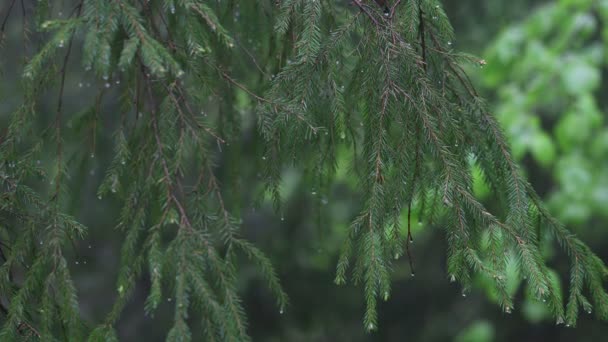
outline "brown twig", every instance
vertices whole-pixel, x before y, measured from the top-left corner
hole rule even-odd
[[[425,28],[423,12],[420,4],[419,6],[419,30],[421,47],[421,51],[423,66],[424,71],[427,72],[427,67],[426,48]]]
[[[396,9],[401,2],[401,0],[397,0],[393,5],[390,10],[390,15],[391,21],[394,17],[394,16]]]
[[[4,18],[0,27],[0,41],[4,38],[4,34],[7,22],[11,12],[16,2],[16,0],[12,0],[11,4],[10,4],[6,14]]]
[[[242,90],[252,97],[260,102],[271,104],[275,113],[278,113],[278,107],[286,107],[281,103],[277,102],[267,98],[265,98],[256,94],[250,90],[245,86],[234,79],[225,72],[220,68],[206,61],[205,62],[209,65],[215,68],[225,80]],[[316,134],[319,128],[315,127],[311,124],[301,115],[293,112],[289,110],[288,112],[295,115],[299,120],[303,122]]]
[[[258,63],[254,55],[246,48],[244,44],[242,44],[239,40],[235,39],[235,40],[241,49],[249,56],[256,67],[260,72],[262,75],[267,76],[267,74]]]
[[[221,138],[218,134],[208,127],[202,125],[195,121],[194,113],[188,102],[184,92],[178,84],[174,83],[170,87],[177,89],[180,94],[179,98],[174,95],[171,89],[167,85],[163,84],[163,86],[167,92],[168,96],[169,96],[183,121],[185,121],[185,116],[183,111],[181,107],[180,100],[181,99],[185,107],[187,112],[195,123],[198,128],[201,128],[214,138],[221,143],[225,143],[225,140]]]
[[[371,19],[376,26],[376,27],[380,27],[380,24],[376,19],[367,9],[361,2],[361,0],[353,0],[353,3],[363,12]]]
[[[406,244],[406,251],[410,268],[411,274],[413,276],[415,275],[415,271],[413,263],[413,259],[410,250],[410,243],[413,243],[413,241],[411,233],[411,200],[408,205],[408,233]]]
[[[164,156],[163,146],[157,119],[158,106],[154,99],[154,95],[152,90],[152,86],[142,67],[143,76],[146,83],[146,88],[149,98],[152,102],[154,107],[151,111],[151,120],[157,147],[158,157],[160,160],[164,176],[162,180],[165,183],[168,200],[174,203],[180,214],[180,221],[182,226],[186,227],[189,231],[193,231],[194,229],[189,219],[185,209],[176,195],[172,178],[166,159]]]
[[[55,178],[55,193],[53,197],[57,204],[59,202],[60,188],[62,169],[62,150],[61,127],[63,103],[63,96],[67,71],[67,67],[73,44],[74,32],[72,32],[68,44],[67,51],[64,57],[62,67],[60,73],[61,75],[59,92],[56,112],[55,121],[55,130],[57,145],[57,174]],[[81,1],[77,7],[77,16],[79,16],[81,12],[83,2]]]

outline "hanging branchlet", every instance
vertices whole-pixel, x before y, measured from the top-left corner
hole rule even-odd
[[[400,266],[393,261],[401,254],[395,243],[404,244],[410,263],[411,215],[422,217],[428,209],[433,222],[444,226],[448,243],[448,278],[461,282],[464,295],[469,291],[474,277],[479,274],[492,280],[502,308],[507,313],[514,311],[513,294],[506,289],[506,267],[513,263],[520,269],[528,292],[548,305],[559,323],[575,324],[579,306],[589,309],[592,305],[607,308],[606,295],[600,274],[606,274],[606,267],[586,246],[558,224],[548,213],[513,161],[506,141],[494,117],[489,113],[463,69],[461,63],[483,64],[479,59],[453,52],[453,31],[439,1],[427,0],[396,1],[387,17],[380,9],[355,0],[352,18],[342,21],[330,11],[315,13],[339,23],[336,27],[311,27],[313,21],[300,21],[293,8],[309,3],[293,0],[281,9],[276,31],[283,35],[291,26],[303,36],[321,29],[325,38],[301,42],[293,53],[296,57],[306,42],[314,45],[303,62],[286,66],[275,80],[268,97],[300,112],[302,117],[318,121],[314,108],[322,96],[330,96],[333,102],[348,103],[349,121],[328,127],[328,131],[340,131],[345,127],[355,127],[352,139],[363,144],[363,149],[352,163],[365,165],[359,177],[364,205],[359,216],[352,223],[337,266],[336,284],[345,284],[351,267],[354,281],[362,284],[367,305],[363,324],[367,330],[377,329],[376,297],[385,298],[390,292],[389,269]],[[553,233],[572,260],[570,294],[564,311],[561,290],[542,257],[538,240],[541,234]],[[476,167],[504,205],[506,214],[499,217],[487,211],[472,193],[471,164]],[[340,69],[340,82],[347,85],[345,93],[324,92],[326,69],[334,69],[333,63],[324,64],[327,56],[332,56],[336,65],[349,64],[348,68]],[[289,117],[286,110],[271,111],[262,106],[262,127],[275,126]],[[407,210],[407,232],[395,230],[395,210]],[[300,155],[307,156],[308,147],[299,144]],[[310,65],[311,51],[316,51],[315,65]],[[338,36],[344,37],[338,45],[333,38]],[[273,144],[275,136],[268,134],[267,139]],[[589,302],[583,293],[588,291],[592,298]],[[300,123],[292,121],[294,127],[302,127]],[[298,89],[293,94],[285,89]]]
[[[174,303],[174,321],[166,340],[184,341],[193,337],[191,322],[196,317],[201,320],[206,334],[216,340],[248,341],[247,321],[237,288],[237,255],[244,255],[259,268],[260,274],[276,297],[279,311],[285,310],[288,302],[272,263],[257,247],[240,236],[240,220],[232,205],[224,200],[225,193],[217,174],[217,154],[237,130],[223,131],[225,116],[233,115],[232,126],[236,127],[238,113],[225,113],[217,120],[206,117],[201,109],[208,107],[207,96],[225,87],[240,83],[225,72],[222,78],[208,83],[209,77],[225,67],[210,52],[236,47],[231,26],[238,26],[231,20],[222,20],[222,11],[198,1],[149,2],[84,0],[79,2],[67,18],[54,18],[46,8],[47,2],[39,2],[34,10],[45,19],[36,21],[36,29],[49,37],[23,68],[24,103],[13,113],[7,134],[0,140],[2,203],[1,217],[11,217],[11,229],[21,230],[9,244],[12,248],[10,252],[1,246],[0,288],[9,305],[2,307],[5,318],[0,335],[4,341],[36,336],[43,340],[65,340],[117,341],[114,326],[134,293],[137,283],[148,277],[151,286],[144,305],[146,315],[154,315],[163,300]],[[65,212],[72,161],[79,158],[91,163],[96,157],[95,137],[102,129],[105,136],[113,136],[114,151],[96,195],[98,201],[110,198],[123,204],[116,227],[124,236],[120,254],[120,267],[116,284],[116,299],[104,322],[88,332],[80,316],[76,291],[68,265],[69,242],[82,236],[86,229]],[[86,73],[97,79],[100,85],[94,100],[79,114],[68,113],[63,106],[64,91],[69,83],[69,73],[78,55],[72,52],[82,48],[81,63]],[[59,91],[58,104],[52,129],[42,134],[39,141],[23,133],[32,129],[44,90],[56,86]],[[48,198],[29,187],[32,177],[47,176],[38,159],[41,147],[47,141],[55,141],[54,166],[48,176],[52,191]],[[66,150],[66,122],[87,128],[82,141],[90,141],[90,154]],[[103,92],[117,93],[120,100],[120,113],[113,118],[104,107]],[[12,274],[24,268],[24,282],[16,282]],[[105,119],[110,121],[115,130],[107,135]],[[8,17],[2,21],[2,37]]]

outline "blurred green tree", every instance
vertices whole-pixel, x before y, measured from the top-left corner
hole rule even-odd
[[[602,32],[606,18],[606,1],[555,1],[535,8],[523,19],[503,29],[484,54],[488,61],[488,67],[475,73],[485,86],[484,90],[492,100],[498,118],[505,129],[516,158],[523,161],[530,181],[548,202],[549,209],[561,220],[572,226],[584,241],[590,241],[596,250],[605,250],[602,246],[606,236],[605,230],[597,229],[597,223],[605,220],[606,192],[606,176],[605,149],[601,148],[606,132],[603,109],[606,104],[601,94],[606,87],[602,75],[605,68],[605,36]],[[546,308],[526,299],[522,308],[524,317],[530,322],[537,324],[549,319]],[[544,254],[559,270],[563,257],[553,249],[549,238],[544,238]],[[487,189],[480,185],[476,194],[483,196]],[[581,333],[575,339],[594,339]]]
[[[608,199],[608,167],[605,156],[608,150],[608,136],[602,111],[606,104],[604,99],[595,95],[603,91],[602,74],[606,64],[606,39],[605,24],[608,19],[608,1],[557,1],[540,8],[524,21],[505,30],[487,52],[488,59],[493,62],[483,73],[483,80],[486,86],[494,88],[500,84],[501,89],[496,100],[496,114],[505,128],[512,145],[515,157],[521,159],[528,153],[540,168],[550,172],[556,184],[555,189],[549,189],[549,207],[565,222],[578,226],[595,217],[606,217],[605,204]]]

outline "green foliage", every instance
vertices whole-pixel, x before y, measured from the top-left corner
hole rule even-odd
[[[464,331],[459,334],[456,341],[461,342],[480,342],[493,341],[495,333],[492,326],[487,321],[481,321],[473,324]]]
[[[240,236],[239,188],[248,169],[261,172],[264,185],[258,201],[270,198],[276,210],[281,211],[283,175],[289,166],[303,171],[312,195],[329,193],[345,151],[352,156],[351,167],[364,196],[360,212],[351,223],[337,267],[335,282],[342,285],[350,277],[363,288],[366,305],[363,326],[370,331],[378,328],[378,299],[389,300],[393,265],[405,253],[411,261],[411,214],[444,228],[448,245],[448,277],[461,283],[466,294],[476,273],[483,275],[497,291],[497,301],[508,314],[515,307],[510,279],[521,276],[529,294],[549,307],[557,321],[575,325],[579,307],[593,308],[600,319],[608,319],[608,296],[603,287],[608,271],[602,261],[549,214],[514,162],[503,133],[463,70],[464,63],[483,67],[485,61],[452,50],[453,30],[438,0],[411,0],[394,3],[389,17],[371,3],[354,0],[354,7],[321,0],[240,2],[88,0],[76,3],[67,19],[56,20],[45,10],[47,22],[33,24],[50,32],[40,32],[43,43],[23,67],[23,101],[14,111],[0,146],[2,192],[1,203],[3,264],[0,270],[0,286],[10,305],[5,309],[1,336],[9,341],[25,335],[46,340],[117,340],[114,326],[142,280],[151,284],[143,307],[147,315],[154,315],[164,298],[173,305],[173,323],[167,334],[168,341],[189,341],[204,333],[206,340],[248,341],[247,320],[237,286],[239,255],[252,260],[283,313],[288,301],[269,259],[257,247]],[[89,325],[82,319],[66,255],[70,253],[70,242],[82,237],[86,229],[70,214],[69,199],[79,196],[70,180],[80,162],[90,159],[84,148],[67,149],[66,139],[91,141],[94,160],[96,135],[112,136],[114,152],[97,192],[99,200],[110,197],[122,204],[116,227],[122,242],[114,303],[104,322]],[[96,98],[80,102],[82,113],[71,113],[62,106],[67,68],[72,67],[76,48],[82,48],[81,63],[100,80]],[[552,234],[572,260],[571,278],[565,311],[560,286],[543,260],[540,241],[541,234]],[[242,126],[256,122],[255,139],[262,141],[263,151],[255,151],[256,165],[239,165],[238,152],[248,144]],[[503,207],[491,214],[473,194],[473,169]],[[43,109],[46,89],[58,91],[54,120],[48,129],[36,127],[36,115]],[[52,154],[52,166],[42,167],[35,161],[44,152]],[[118,97],[119,111],[106,110],[104,99]],[[66,133],[66,120],[76,126],[77,139]],[[257,39],[253,55],[242,41]],[[245,95],[253,102],[244,101],[245,116],[236,107]],[[15,272],[25,273],[22,281],[13,278]],[[401,227],[401,215],[407,215],[406,227]],[[51,182],[50,192],[39,179]],[[256,67],[244,73],[244,64]]]
[[[528,154],[543,168],[550,172],[557,185],[549,198],[549,207],[565,222],[580,226],[598,216],[605,217],[604,203],[608,192],[606,154],[606,128],[601,108],[605,108],[605,101],[595,95],[602,91],[601,80],[602,71],[606,64],[606,36],[603,27],[608,17],[606,1],[557,1],[541,7],[530,15],[528,19],[503,31],[487,53],[489,64],[482,74],[483,80],[488,87],[502,86],[497,99],[496,114],[505,128],[516,158],[520,159]]]

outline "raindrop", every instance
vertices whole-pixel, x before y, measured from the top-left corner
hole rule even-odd
[[[415,273],[412,272],[411,275],[411,277],[415,277]]]
[[[371,322],[368,326],[368,330],[373,330],[374,328],[374,326]]]
[[[172,301],[172,298],[169,297],[168,299],[167,297],[167,301],[170,302]]]
[[[284,312],[284,310],[282,309],[280,309],[279,313],[282,315]]]
[[[109,76],[107,75],[103,75],[103,79],[106,80],[110,79],[109,78]]]
[[[88,173],[92,176],[95,175],[95,170],[93,169]]]
[[[312,191],[311,193],[312,195],[316,195],[317,194],[316,191]]]
[[[90,156],[91,159],[95,157],[94,153],[91,153]]]
[[[108,82],[105,83],[105,88],[110,88],[111,84]]]
[[[448,207],[451,206],[451,203],[447,197],[445,197],[444,196],[443,201],[444,206]]]
[[[281,221],[285,221],[285,219],[282,215],[281,217]]]
[[[323,205],[327,205],[328,204],[328,200],[325,198],[323,198],[322,197],[321,202]]]
[[[78,84],[79,88],[82,88],[83,87],[83,83],[81,82]]]
[[[463,292],[462,295],[462,297],[466,297],[467,296],[466,293]]]
[[[446,43],[450,46],[453,44],[451,43],[453,42],[449,41]]]
[[[262,160],[266,160],[266,156],[262,156]]]
[[[59,48],[63,48],[64,46],[64,40],[60,40],[59,44],[58,45]]]
[[[43,241],[42,240],[38,242],[40,243],[38,244],[43,245]]]
[[[593,312],[590,310],[588,310],[587,313],[590,314]]]
[[[118,86],[120,84],[120,80],[116,80],[115,82]]]
[[[74,262],[76,263],[74,264],[79,265],[79,262],[77,261]]]
[[[93,248],[92,247],[89,243],[88,248],[89,249]]]
[[[111,190],[112,193],[116,193],[116,191],[117,191],[115,187],[112,187]]]
[[[100,195],[97,197],[100,201],[102,198],[102,196]]]
[[[399,257],[399,254],[397,253],[395,253],[394,258],[396,261]]]

